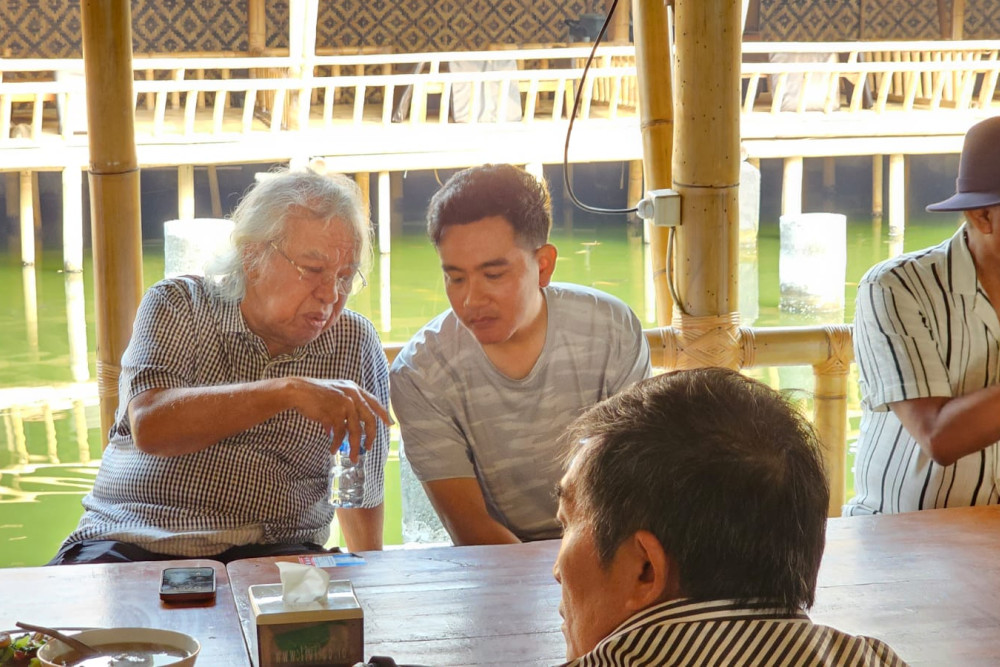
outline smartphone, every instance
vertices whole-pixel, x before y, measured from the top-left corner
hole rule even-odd
[[[211,600],[215,598],[216,591],[215,570],[211,567],[176,567],[162,569],[160,589],[160,599],[169,602],[182,602]]]

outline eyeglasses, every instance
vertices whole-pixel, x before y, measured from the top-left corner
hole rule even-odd
[[[299,280],[308,284],[314,289],[320,286],[326,286],[335,282],[337,292],[343,296],[351,296],[367,286],[367,280],[359,269],[346,276],[337,276],[335,272],[328,269],[315,267],[305,267],[301,266],[293,260],[272,241],[269,245],[286,260],[299,274]]]

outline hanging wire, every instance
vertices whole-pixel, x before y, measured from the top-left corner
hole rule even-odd
[[[618,4],[618,0],[613,0],[612,4],[596,39],[593,47],[585,65],[576,93],[573,107],[569,120],[564,149],[563,175],[567,194],[573,203],[580,209],[595,213],[613,215],[636,213],[638,207],[612,209],[590,206],[580,201],[573,192],[568,165],[568,155],[571,135],[575,118],[579,109],[582,97],[582,93],[586,80],[588,72],[598,47],[603,39],[615,10]]]

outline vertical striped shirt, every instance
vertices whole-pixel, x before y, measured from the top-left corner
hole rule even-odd
[[[830,627],[814,624],[804,612],[794,614],[757,605],[726,600],[695,602],[689,599],[680,599],[647,608],[627,620],[587,654],[567,663],[563,667],[630,667],[653,666],[662,667],[751,665],[773,667],[846,667],[905,666],[905,662],[880,640],[847,634]]]
[[[998,445],[994,443],[947,466],[935,464],[889,408],[889,403],[927,397],[959,397],[998,383],[1000,376],[1000,324],[992,304],[979,283],[963,226],[952,238],[936,246],[888,260],[870,269],[858,286],[854,338],[856,360],[859,367],[863,410],[855,466],[856,495],[844,508],[844,515],[905,512],[925,509],[998,503]]]
[[[133,397],[151,388],[177,388],[246,383],[270,378],[294,376],[351,380],[375,395],[384,405],[388,405],[388,365],[374,326],[361,315],[345,309],[335,323],[314,340],[290,353],[271,358],[264,342],[247,327],[237,303],[224,301],[207,290],[203,279],[188,277],[163,280],[149,289],[139,306],[130,343],[123,357],[119,384],[120,404],[93,491],[84,498],[85,513],[66,543],[88,539],[109,539],[132,543],[155,552],[193,557],[211,556],[239,544],[326,542],[334,512],[330,502],[329,436],[320,425],[289,409],[201,451],[174,457],[153,456],[136,448],[126,408]],[[375,507],[383,500],[383,470],[388,448],[388,429],[382,423],[365,459],[366,482],[362,507]]]

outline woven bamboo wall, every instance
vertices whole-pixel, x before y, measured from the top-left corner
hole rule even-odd
[[[603,0],[321,0],[316,45],[337,47],[376,46],[396,51],[479,50],[492,44],[565,42],[569,31],[564,21],[603,8]],[[247,3],[222,0],[133,0],[133,45],[136,53],[168,53],[248,50],[247,26]],[[0,57],[79,57],[81,52],[79,0],[0,0]],[[288,21],[288,2],[267,0],[267,46],[287,47]],[[622,8],[630,6],[627,0],[619,2]]]
[[[938,12],[937,0],[760,0],[759,36],[764,41],[904,40],[941,39],[941,29]],[[996,0],[966,0],[963,29],[965,39],[1000,39],[1000,3]]]
[[[376,46],[395,51],[479,50],[493,44],[565,42],[569,35],[564,21],[604,7],[604,0],[320,0],[317,45],[336,47]],[[759,37],[766,41],[806,41],[872,39],[939,39],[941,34],[936,0],[760,0]],[[133,0],[133,44],[137,54],[248,50],[246,3],[223,0]],[[0,57],[80,57],[80,23],[79,0],[0,0]],[[1000,0],[966,0],[964,35],[967,39],[1000,38]],[[287,46],[288,2],[267,0],[268,47]],[[629,6],[628,0],[620,0],[620,10]]]

